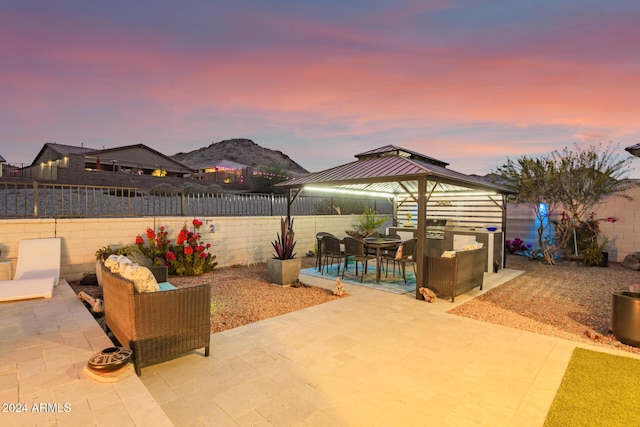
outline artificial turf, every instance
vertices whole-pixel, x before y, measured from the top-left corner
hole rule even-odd
[[[544,426],[548,427],[587,426],[640,426],[640,359],[615,355],[576,348],[572,356],[558,391],[548,413]]]

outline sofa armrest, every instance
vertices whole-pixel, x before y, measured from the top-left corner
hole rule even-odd
[[[131,339],[135,341],[162,336],[168,336],[184,334],[186,329],[191,334],[198,334],[204,330],[208,336],[210,332],[211,287],[209,283],[205,283],[195,286],[157,292],[133,294],[134,318],[133,333]]]
[[[457,274],[457,267],[458,261],[457,257],[452,258],[434,257],[427,257],[427,286],[438,294],[447,295],[452,295],[455,291],[455,286]]]
[[[473,288],[478,287],[482,288],[484,272],[484,262],[485,248],[457,252],[455,257],[451,258],[441,257],[427,257],[427,287],[431,289],[440,295],[451,297],[452,303],[456,296],[466,292]]]

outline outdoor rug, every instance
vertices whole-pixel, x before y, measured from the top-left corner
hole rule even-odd
[[[558,391],[547,416],[544,426],[548,427],[563,426],[625,426],[638,425],[640,421],[640,382],[637,377],[640,370],[640,360],[632,358],[576,348],[572,356]]]
[[[414,273],[410,266],[406,270],[407,282],[405,285],[400,271],[396,267],[396,275],[392,277],[392,270],[389,271],[389,276],[385,277],[384,270],[381,274],[381,279],[380,283],[376,283],[375,279],[376,275],[375,263],[368,265],[367,273],[365,274],[363,283],[360,282],[360,277],[355,275],[355,268],[353,264],[349,264],[349,267],[345,274],[344,279],[340,276],[341,282],[351,284],[398,294],[403,294],[409,292],[415,292],[416,281]],[[337,265],[333,264],[324,270],[324,274],[320,274],[316,267],[308,268],[301,270],[301,274],[324,278],[331,280],[335,280],[337,272]],[[358,273],[361,273],[361,265],[359,265]],[[339,273],[342,277],[342,266]]]

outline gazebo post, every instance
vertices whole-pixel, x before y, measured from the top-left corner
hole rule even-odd
[[[502,268],[507,268],[506,260],[507,262],[507,252],[505,247],[505,243],[507,230],[507,200],[508,202],[507,195],[502,194],[502,199],[502,239],[501,243],[502,251]]]
[[[291,224],[291,207],[292,201],[293,203],[292,196],[293,188],[290,188],[287,192],[287,225],[290,226]]]
[[[425,255],[426,227],[426,218],[427,214],[426,209],[426,203],[427,181],[426,176],[422,176],[418,178],[418,201],[417,226],[416,275],[416,299],[425,299],[420,293],[418,289],[424,285],[425,269]]]

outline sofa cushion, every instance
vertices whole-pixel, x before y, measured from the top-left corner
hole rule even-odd
[[[158,282],[159,290],[162,291],[173,290],[177,289],[176,287],[168,282],[160,282],[159,284]]]

